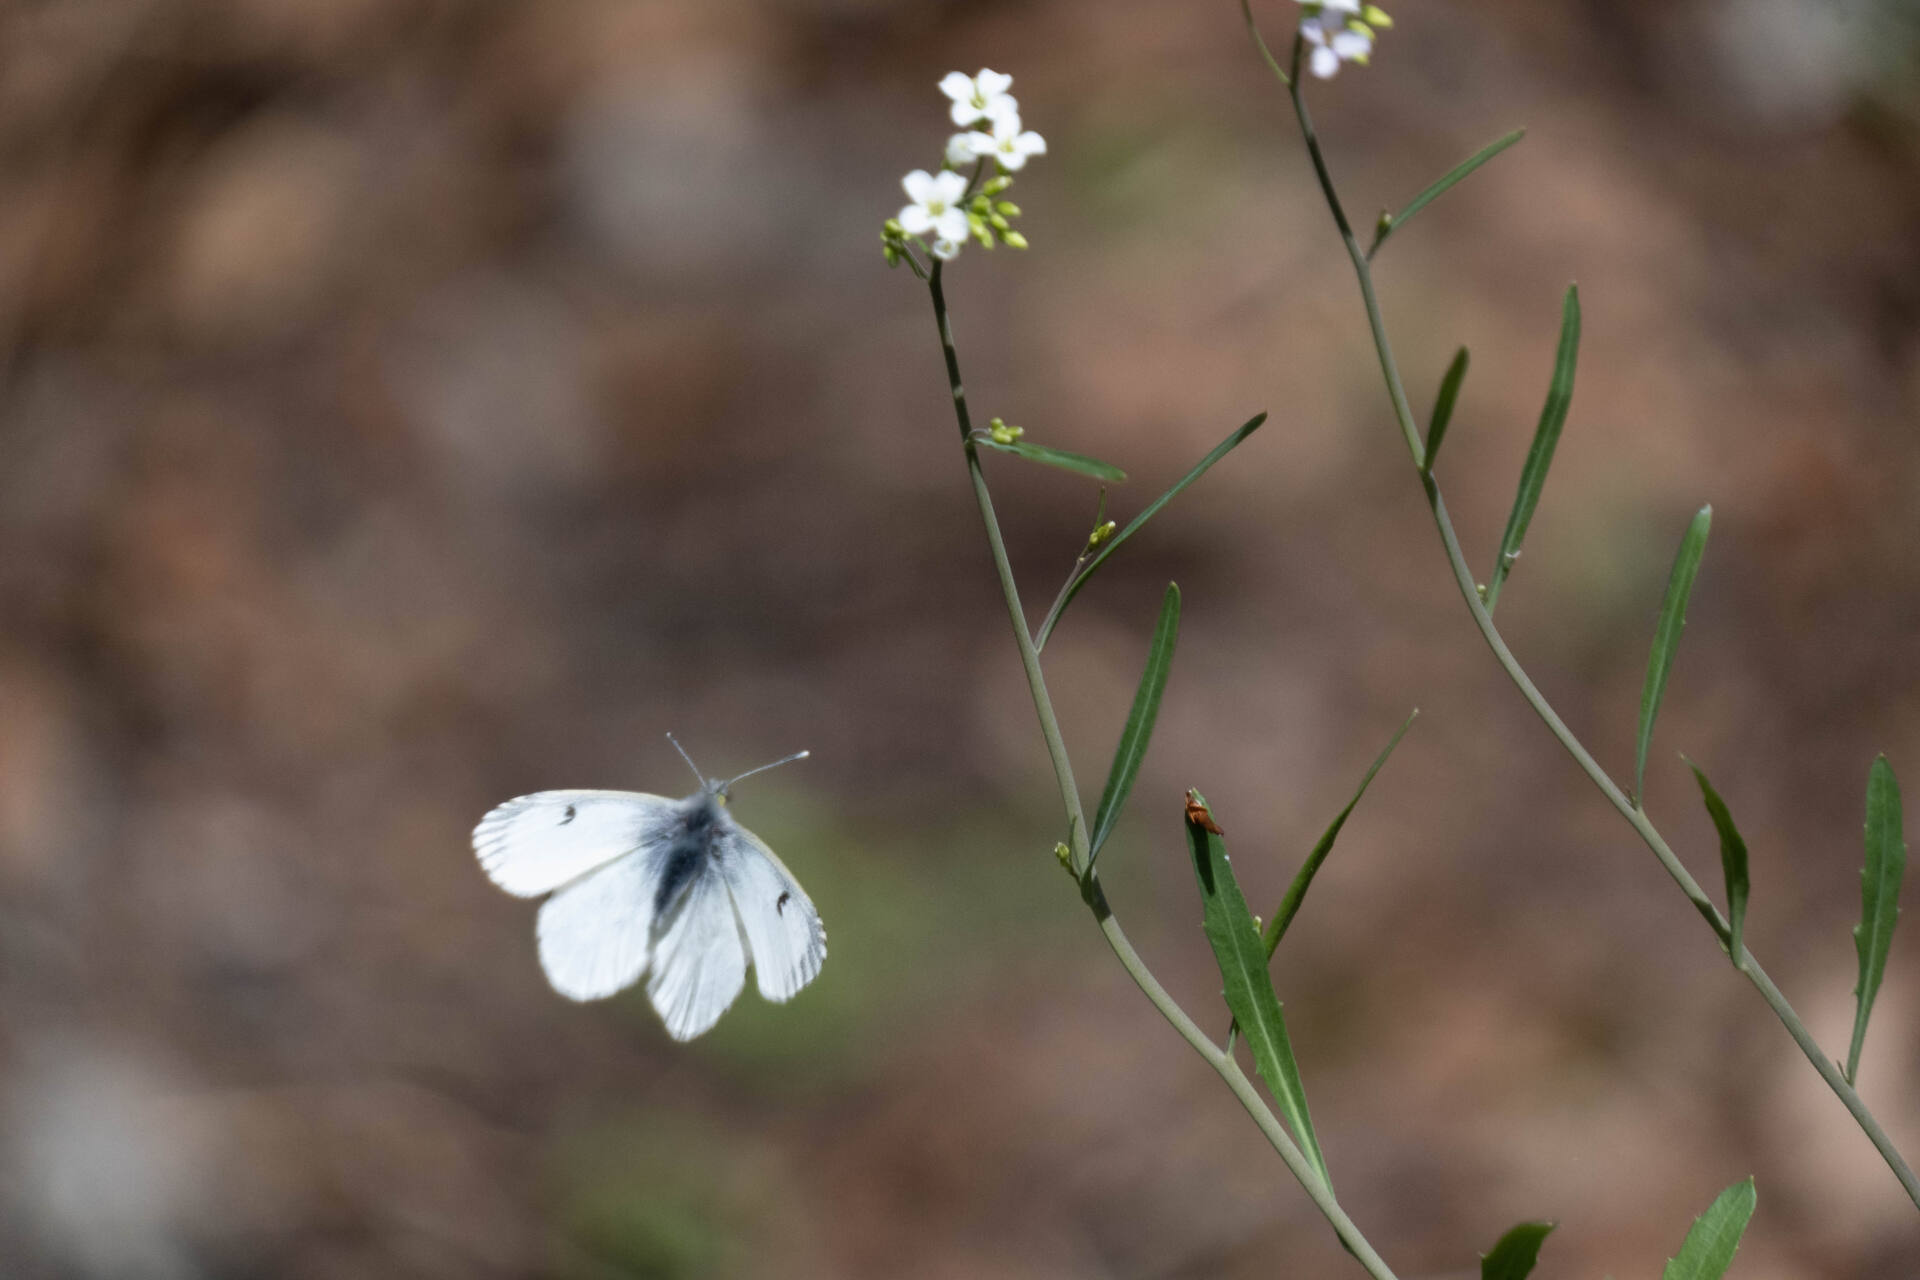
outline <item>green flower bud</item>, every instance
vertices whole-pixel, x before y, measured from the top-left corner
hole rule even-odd
[[[1370,4],[1364,6],[1362,10],[1362,19],[1372,26],[1383,29],[1389,29],[1394,25],[1391,17],[1384,10]]]
[[[990,197],[998,194],[1012,185],[1014,179],[1003,173],[985,182],[980,190],[982,194]]]
[[[1070,847],[1064,842],[1057,842],[1054,848],[1054,853],[1063,868],[1071,871],[1071,863],[1072,857]]]
[[[1003,237],[1004,243],[1017,250],[1023,250],[1029,247],[1029,243],[1023,235],[1016,231],[1007,231]]]
[[[997,203],[995,207],[998,213],[1006,217],[1012,218],[1021,216],[1021,209],[1011,201],[1002,201]]]

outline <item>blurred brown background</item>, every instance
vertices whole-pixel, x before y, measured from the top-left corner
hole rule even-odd
[[[1132,470],[1112,509],[1123,520],[1256,409],[1273,422],[1130,545],[1072,610],[1047,658],[1084,787],[1097,791],[1167,578],[1186,590],[1186,625],[1154,752],[1104,867],[1114,907],[1175,993],[1225,1030],[1177,822],[1182,787],[1208,791],[1256,908],[1267,904],[1408,708],[1424,714],[1349,828],[1275,969],[1342,1199],[1403,1277],[1459,1275],[1516,1219],[1560,1218],[1539,1275],[1651,1277],[1716,1190],[1756,1173],[1761,1207],[1733,1274],[1741,1278],[1920,1276],[1920,1216],[1656,866],[1505,685],[1455,597],[1380,391],[1352,281],[1275,88],[1246,46],[1232,3],[565,0],[13,0],[0,13],[0,1263],[7,1277],[1228,1277],[1359,1275],[1227,1093],[1124,979],[1049,853],[1061,824],[957,454],[925,291],[881,264],[876,230],[949,132],[936,82],[949,69],[1003,68],[1052,152],[1019,178],[1030,254],[966,252],[949,285],[975,409]],[[1350,208],[1368,218],[1516,123],[1530,138],[1423,215],[1380,258],[1388,317],[1421,409],[1457,343],[1475,360],[1441,472],[1477,564],[1489,561],[1550,368],[1561,289],[1582,281],[1587,333],[1571,425],[1500,617],[1522,659],[1617,776],[1627,777],[1645,648],[1675,541],[1702,500],[1717,522],[1650,768],[1649,807],[1703,881],[1717,885],[1715,842],[1676,750],[1709,768],[1753,845],[1752,945],[1836,1055],[1850,1027],[1864,774],[1882,749],[1920,797],[1920,24],[1904,0],[1595,3],[1404,4],[1374,64],[1311,91]],[[806,881],[832,935],[825,973],[788,1008],[747,996],[705,1040],[670,1044],[641,994],[575,1007],[545,987],[529,909],[478,874],[467,833],[490,804],[551,785],[686,790],[666,729],[718,773],[810,746],[816,758],[743,786],[736,808]],[[1092,515],[1089,485],[996,457],[991,470],[1032,608],[1048,600]],[[1907,1152],[1920,1156],[1920,936],[1908,922],[1869,1037],[1863,1089]],[[1297,7],[1265,4],[1277,40]]]

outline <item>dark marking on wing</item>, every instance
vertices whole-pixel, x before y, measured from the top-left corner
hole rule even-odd
[[[572,804],[568,804],[565,809],[564,816],[559,825],[565,825],[573,821],[577,815],[576,806]]]
[[[653,906],[656,919],[662,918],[681,893],[703,869],[708,859],[706,841],[682,839],[670,848],[660,878]]]
[[[789,892],[783,891],[778,897],[776,903],[776,912],[783,915],[784,911],[784,907],[791,897]]]

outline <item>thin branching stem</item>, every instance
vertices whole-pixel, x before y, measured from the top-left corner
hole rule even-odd
[[[1088,870],[1091,858],[1084,810],[1030,631],[975,444],[943,287],[941,263],[936,262],[928,282],[968,471],[1038,719],[1068,821],[1072,872],[1088,888],[1085,896],[1115,957],[1154,1007],[1226,1083],[1348,1249],[1375,1280],[1395,1280],[1395,1276],[1343,1209],[1230,1052],[1215,1044],[1159,982],[1131,944]]]
[[[1409,449],[1456,584],[1479,632],[1507,676],[1560,744],[1646,844],[1677,885],[1726,946],[1731,932],[1726,920],[1641,809],[1621,790],[1554,710],[1513,655],[1482,602],[1435,479],[1423,469],[1424,449],[1387,335],[1368,260],[1354,236],[1324,158],[1296,75],[1288,87],[1297,119],[1327,205],[1353,263],[1382,373],[1398,424]],[[1821,1077],[1851,1113],[1918,1208],[1920,1204],[1920,1181],[1863,1100],[1845,1078],[1836,1062],[1828,1057],[1750,950],[1743,971]]]

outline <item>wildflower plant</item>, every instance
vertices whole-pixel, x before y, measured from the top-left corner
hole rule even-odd
[[[982,457],[989,450],[1064,469],[1108,485],[1126,479],[1122,469],[1096,458],[1039,445],[998,415],[976,428],[963,379],[943,280],[965,244],[1028,246],[1012,225],[1020,209],[1002,198],[1029,158],[1046,154],[1046,142],[1023,125],[1010,76],[984,69],[974,76],[955,71],[939,82],[955,125],[940,171],[913,170],[902,182],[910,203],[884,225],[881,241],[888,266],[906,265],[928,289],[966,468],[1059,794],[1065,835],[1051,845],[1116,958],[1157,1010],[1225,1083],[1361,1267],[1378,1280],[1395,1275],[1340,1204],[1269,965],[1351,813],[1412,723],[1412,715],[1380,752],[1300,867],[1285,896],[1264,921],[1253,913],[1235,880],[1221,820],[1198,790],[1186,791],[1180,810],[1199,893],[1203,928],[1222,977],[1224,1036],[1215,1038],[1167,992],[1132,946],[1101,884],[1098,860],[1138,777],[1175,653],[1183,598],[1173,582],[1165,591],[1133,700],[1092,815],[1088,816],[1045,680],[1041,654],[1079,590],[1161,509],[1258,430],[1267,415],[1253,415],[1123,526],[1107,517],[1104,486],[1088,533],[1039,625],[1030,625],[998,521]],[[1277,59],[1265,43],[1246,0],[1242,16],[1255,47],[1292,99],[1303,145],[1356,276],[1391,406],[1449,566],[1473,622],[1501,667],[1544,724],[1646,844],[1707,923],[1738,974],[1754,986],[1920,1208],[1920,1184],[1855,1089],[1861,1044],[1885,968],[1905,859],[1898,785],[1884,757],[1869,769],[1862,923],[1855,931],[1860,966],[1855,1027],[1846,1063],[1836,1063],[1819,1047],[1745,944],[1744,918],[1751,893],[1744,840],[1704,771],[1692,768],[1719,839],[1727,905],[1724,913],[1690,874],[1647,816],[1641,800],[1649,746],[1707,539],[1712,511],[1703,507],[1683,535],[1652,640],[1630,792],[1612,779],[1546,701],[1493,624],[1496,604],[1515,567],[1569,411],[1580,332],[1579,294],[1567,292],[1555,369],[1506,529],[1484,582],[1470,572],[1433,470],[1469,365],[1463,348],[1443,376],[1424,436],[1415,422],[1374,292],[1372,260],[1394,233],[1425,206],[1521,139],[1511,132],[1460,164],[1394,214],[1381,214],[1364,250],[1344,209],[1307,109],[1302,71],[1326,80],[1347,63],[1366,66],[1391,17],[1361,0],[1299,3],[1289,56]],[[1757,1201],[1750,1177],[1727,1188],[1696,1222],[1666,1272],[1667,1280],[1715,1280],[1725,1272]],[[1482,1257],[1482,1277],[1524,1280],[1554,1224],[1532,1221],[1515,1226]],[[1265,1094],[1242,1067],[1235,1047],[1242,1040]]]

